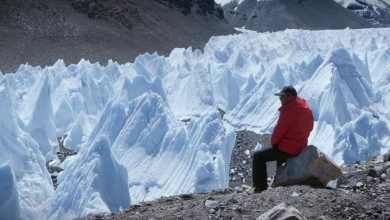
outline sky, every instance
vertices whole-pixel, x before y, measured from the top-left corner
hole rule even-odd
[[[317,31],[292,30],[270,33],[247,32],[228,36],[211,37],[203,51],[190,48],[176,48],[166,57],[156,53],[139,55],[134,62],[120,65],[111,60],[106,66],[84,60],[67,66],[60,60],[51,66],[43,67],[21,65],[15,74],[0,75],[0,125],[2,130],[0,140],[0,213],[15,219],[70,219],[91,214],[117,212],[140,202],[177,194],[206,192],[229,187],[229,163],[235,140],[235,131],[245,129],[263,134],[272,132],[278,117],[279,100],[274,94],[286,85],[292,85],[298,90],[298,95],[307,100],[313,111],[315,122],[309,141],[339,164],[348,163],[387,153],[390,148],[390,109],[390,29],[346,29]],[[56,155],[58,148],[57,138],[66,136],[63,146],[78,153],[62,162]],[[46,167],[46,161],[63,169],[58,176],[58,186],[55,191]],[[218,109],[227,113],[221,118]]]

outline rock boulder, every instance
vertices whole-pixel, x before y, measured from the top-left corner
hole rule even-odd
[[[260,216],[255,219],[257,220],[306,220],[306,219],[295,207],[286,205],[285,203],[282,203],[274,207]]]
[[[326,186],[329,181],[336,179],[342,175],[341,169],[328,157],[323,153],[316,147],[311,145],[304,149],[298,156],[291,158],[281,167],[277,171],[272,184],[272,187],[294,185],[307,185],[322,186]]]
[[[390,149],[389,152],[384,155],[383,157],[383,161],[385,162],[390,161]]]

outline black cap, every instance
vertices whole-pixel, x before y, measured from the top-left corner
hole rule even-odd
[[[280,96],[284,94],[287,94],[293,96],[297,96],[297,92],[293,86],[286,86],[282,88],[282,89],[279,93],[273,94],[276,96]]]

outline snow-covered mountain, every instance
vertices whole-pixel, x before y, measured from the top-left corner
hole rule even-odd
[[[258,14],[264,14],[268,13],[269,17],[261,18],[262,22],[270,23],[270,18],[275,19],[274,24],[278,24],[276,21],[281,20],[278,17],[281,12],[289,13],[288,7],[276,9],[274,4],[272,8],[267,8],[270,2],[266,3],[260,0],[217,0],[215,1],[224,7],[224,9],[226,18],[235,26],[240,27],[244,26],[248,29],[257,30],[255,25],[252,23],[257,23]],[[359,16],[373,25],[378,27],[388,27],[390,24],[390,0],[333,0]],[[331,13],[339,14],[340,9],[331,4],[326,7],[321,7],[319,4],[317,10],[315,7],[311,9],[316,15],[321,14]],[[300,16],[304,14],[307,18],[312,12],[306,13],[308,12],[305,7],[301,7],[305,4],[311,4],[306,0],[299,0],[294,2],[301,4],[299,9],[301,12]],[[306,29],[307,27],[303,26],[300,27],[285,18],[282,22],[290,28],[301,28]],[[313,15],[311,26],[316,22],[317,27],[308,27],[313,29],[321,29],[321,23],[325,24]],[[339,27],[346,21],[346,26],[352,27],[353,23],[348,24],[348,21],[339,17]],[[335,20],[332,28],[338,29],[337,20]],[[254,9],[258,7],[264,7],[263,11],[260,9]],[[337,18],[333,16],[329,16],[328,19]],[[317,2],[322,4],[326,1],[319,1]],[[296,20],[296,18],[292,18],[289,20]],[[301,23],[301,25],[306,23],[308,21]],[[301,20],[305,18],[297,18]],[[279,22],[279,26],[283,24]]]
[[[68,219],[92,213],[100,213],[117,211],[142,201],[170,195],[201,192],[227,187],[229,183],[229,163],[235,139],[235,130],[246,129],[261,133],[271,133],[278,117],[279,100],[273,94],[285,85],[295,85],[299,94],[308,101],[313,110],[316,125],[310,137],[310,144],[314,144],[340,164],[363,159],[388,152],[390,148],[390,85],[390,29],[347,29],[318,31],[289,30],[272,33],[245,33],[228,36],[212,37],[203,50],[176,48],[167,57],[156,54],[144,54],[137,57],[133,63],[120,64],[111,61],[105,66],[84,60],[67,66],[61,59],[53,65],[45,68],[22,65],[15,74],[0,75],[0,124],[2,131],[0,138],[0,194],[5,191],[6,197],[0,197],[0,211],[6,210],[8,216],[18,216],[22,219]],[[55,154],[59,147],[55,138],[65,136],[64,147],[79,152],[62,162]],[[55,190],[45,166],[45,161],[64,170],[58,174],[58,186]],[[222,119],[218,109],[226,113]]]
[[[390,26],[390,0],[334,0],[344,7],[350,10],[364,19],[377,26],[381,26],[386,27]]]
[[[262,32],[269,31],[278,31],[288,29],[307,29],[311,30],[334,29],[342,29],[347,27],[354,28],[366,28],[371,26],[368,22],[342,7],[332,0],[269,0],[265,1],[261,0],[236,0],[226,1],[222,0],[217,2],[223,4],[223,8],[226,20],[234,27],[243,28]]]

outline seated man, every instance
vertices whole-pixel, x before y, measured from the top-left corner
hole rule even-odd
[[[271,140],[272,148],[264,149],[253,154],[253,163],[252,172],[254,192],[257,193],[261,192],[267,189],[267,178],[266,161],[277,161],[279,164],[286,161],[289,158],[298,155],[307,145],[309,135],[313,128],[314,121],[312,111],[305,100],[297,96],[297,93],[294,87],[290,86],[285,86],[280,92],[275,94],[281,100],[281,106],[278,110],[280,111],[279,119],[273,132]]]

